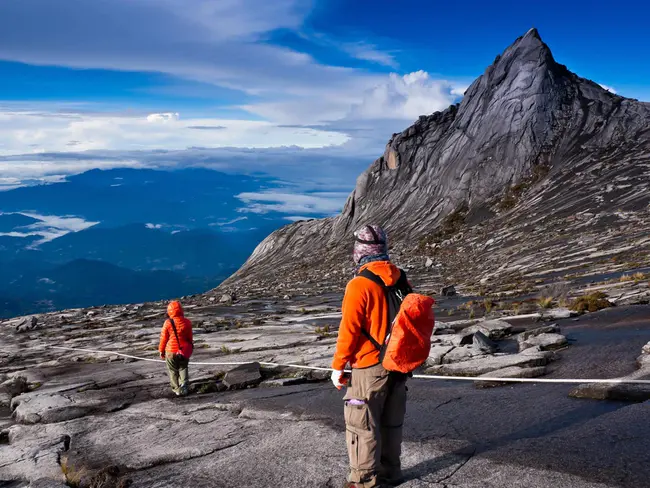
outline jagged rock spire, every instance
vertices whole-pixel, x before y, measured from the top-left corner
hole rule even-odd
[[[340,216],[336,218],[288,226],[265,240],[242,271],[267,260],[275,263],[307,253],[318,254],[325,248],[336,249],[348,242],[351,229],[368,223],[379,224],[388,230],[393,242],[413,242],[435,230],[447,216],[461,209],[469,216],[480,214],[483,220],[496,216],[501,211],[495,203],[514,186],[526,182],[539,186],[542,182],[539,175],[546,180],[599,160],[603,155],[621,165],[631,164],[650,152],[650,105],[611,94],[595,83],[578,77],[557,61],[534,27],[507,47],[468,89],[462,101],[441,112],[422,116],[410,127],[390,139],[383,154],[361,175]],[[572,208],[572,198],[579,201],[573,188],[561,208]]]

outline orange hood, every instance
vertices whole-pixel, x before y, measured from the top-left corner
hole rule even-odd
[[[386,286],[391,286],[397,283],[400,276],[400,270],[393,264],[389,261],[374,261],[376,262],[371,262],[361,267],[359,271],[367,269],[382,279]]]
[[[170,302],[167,308],[167,314],[172,318],[179,318],[184,316],[184,313],[181,305],[180,302],[176,301],[171,301],[173,302]]]

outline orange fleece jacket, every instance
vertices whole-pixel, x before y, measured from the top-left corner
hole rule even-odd
[[[362,328],[368,331],[374,339],[381,343],[385,338],[388,315],[388,307],[384,291],[382,287],[366,278],[357,276],[348,283],[343,300],[342,311],[342,318],[339,330],[336,350],[332,364],[332,368],[336,370],[343,370],[348,362],[354,368],[365,368],[379,364],[379,353],[373,345],[361,332]],[[388,261],[377,261],[363,266],[361,270],[367,269],[380,277],[387,286],[395,285],[400,276],[400,269]]]
[[[193,340],[192,322],[184,317],[183,309],[178,302],[171,302],[168,308],[168,314],[174,321],[178,335],[178,339],[183,343],[188,344],[192,344]],[[169,353],[174,354],[180,352],[180,346],[175,335],[169,319],[164,322],[161,332],[159,347],[160,354]]]

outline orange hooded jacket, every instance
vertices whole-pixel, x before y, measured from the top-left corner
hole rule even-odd
[[[173,319],[178,335],[179,340],[183,343],[187,344],[191,344],[193,340],[192,327],[191,321],[185,318],[181,304],[177,301],[173,301],[168,305],[167,312],[168,316]],[[179,352],[180,348],[173,330],[169,319],[165,321],[162,329],[159,347],[160,354],[169,353],[174,354]]]
[[[343,370],[348,362],[354,368],[365,368],[379,364],[379,352],[373,345],[361,332],[362,327],[369,332],[371,336],[381,343],[384,339],[389,312],[384,289],[379,285],[366,278],[357,276],[348,283],[342,305],[342,318],[339,329],[336,350],[332,364],[332,368],[336,370]],[[361,267],[360,271],[366,269],[379,276],[387,286],[392,286],[397,282],[400,276],[400,269],[388,261],[378,261],[369,263]]]

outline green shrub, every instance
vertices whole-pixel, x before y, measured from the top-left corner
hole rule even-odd
[[[326,325],[322,327],[316,327],[315,329],[315,333],[317,334],[319,338],[326,338],[331,336],[331,330],[330,325]]]
[[[197,392],[199,394],[205,394],[217,392],[218,390],[217,386],[216,381],[212,381],[204,383],[203,383],[198,387]]]

